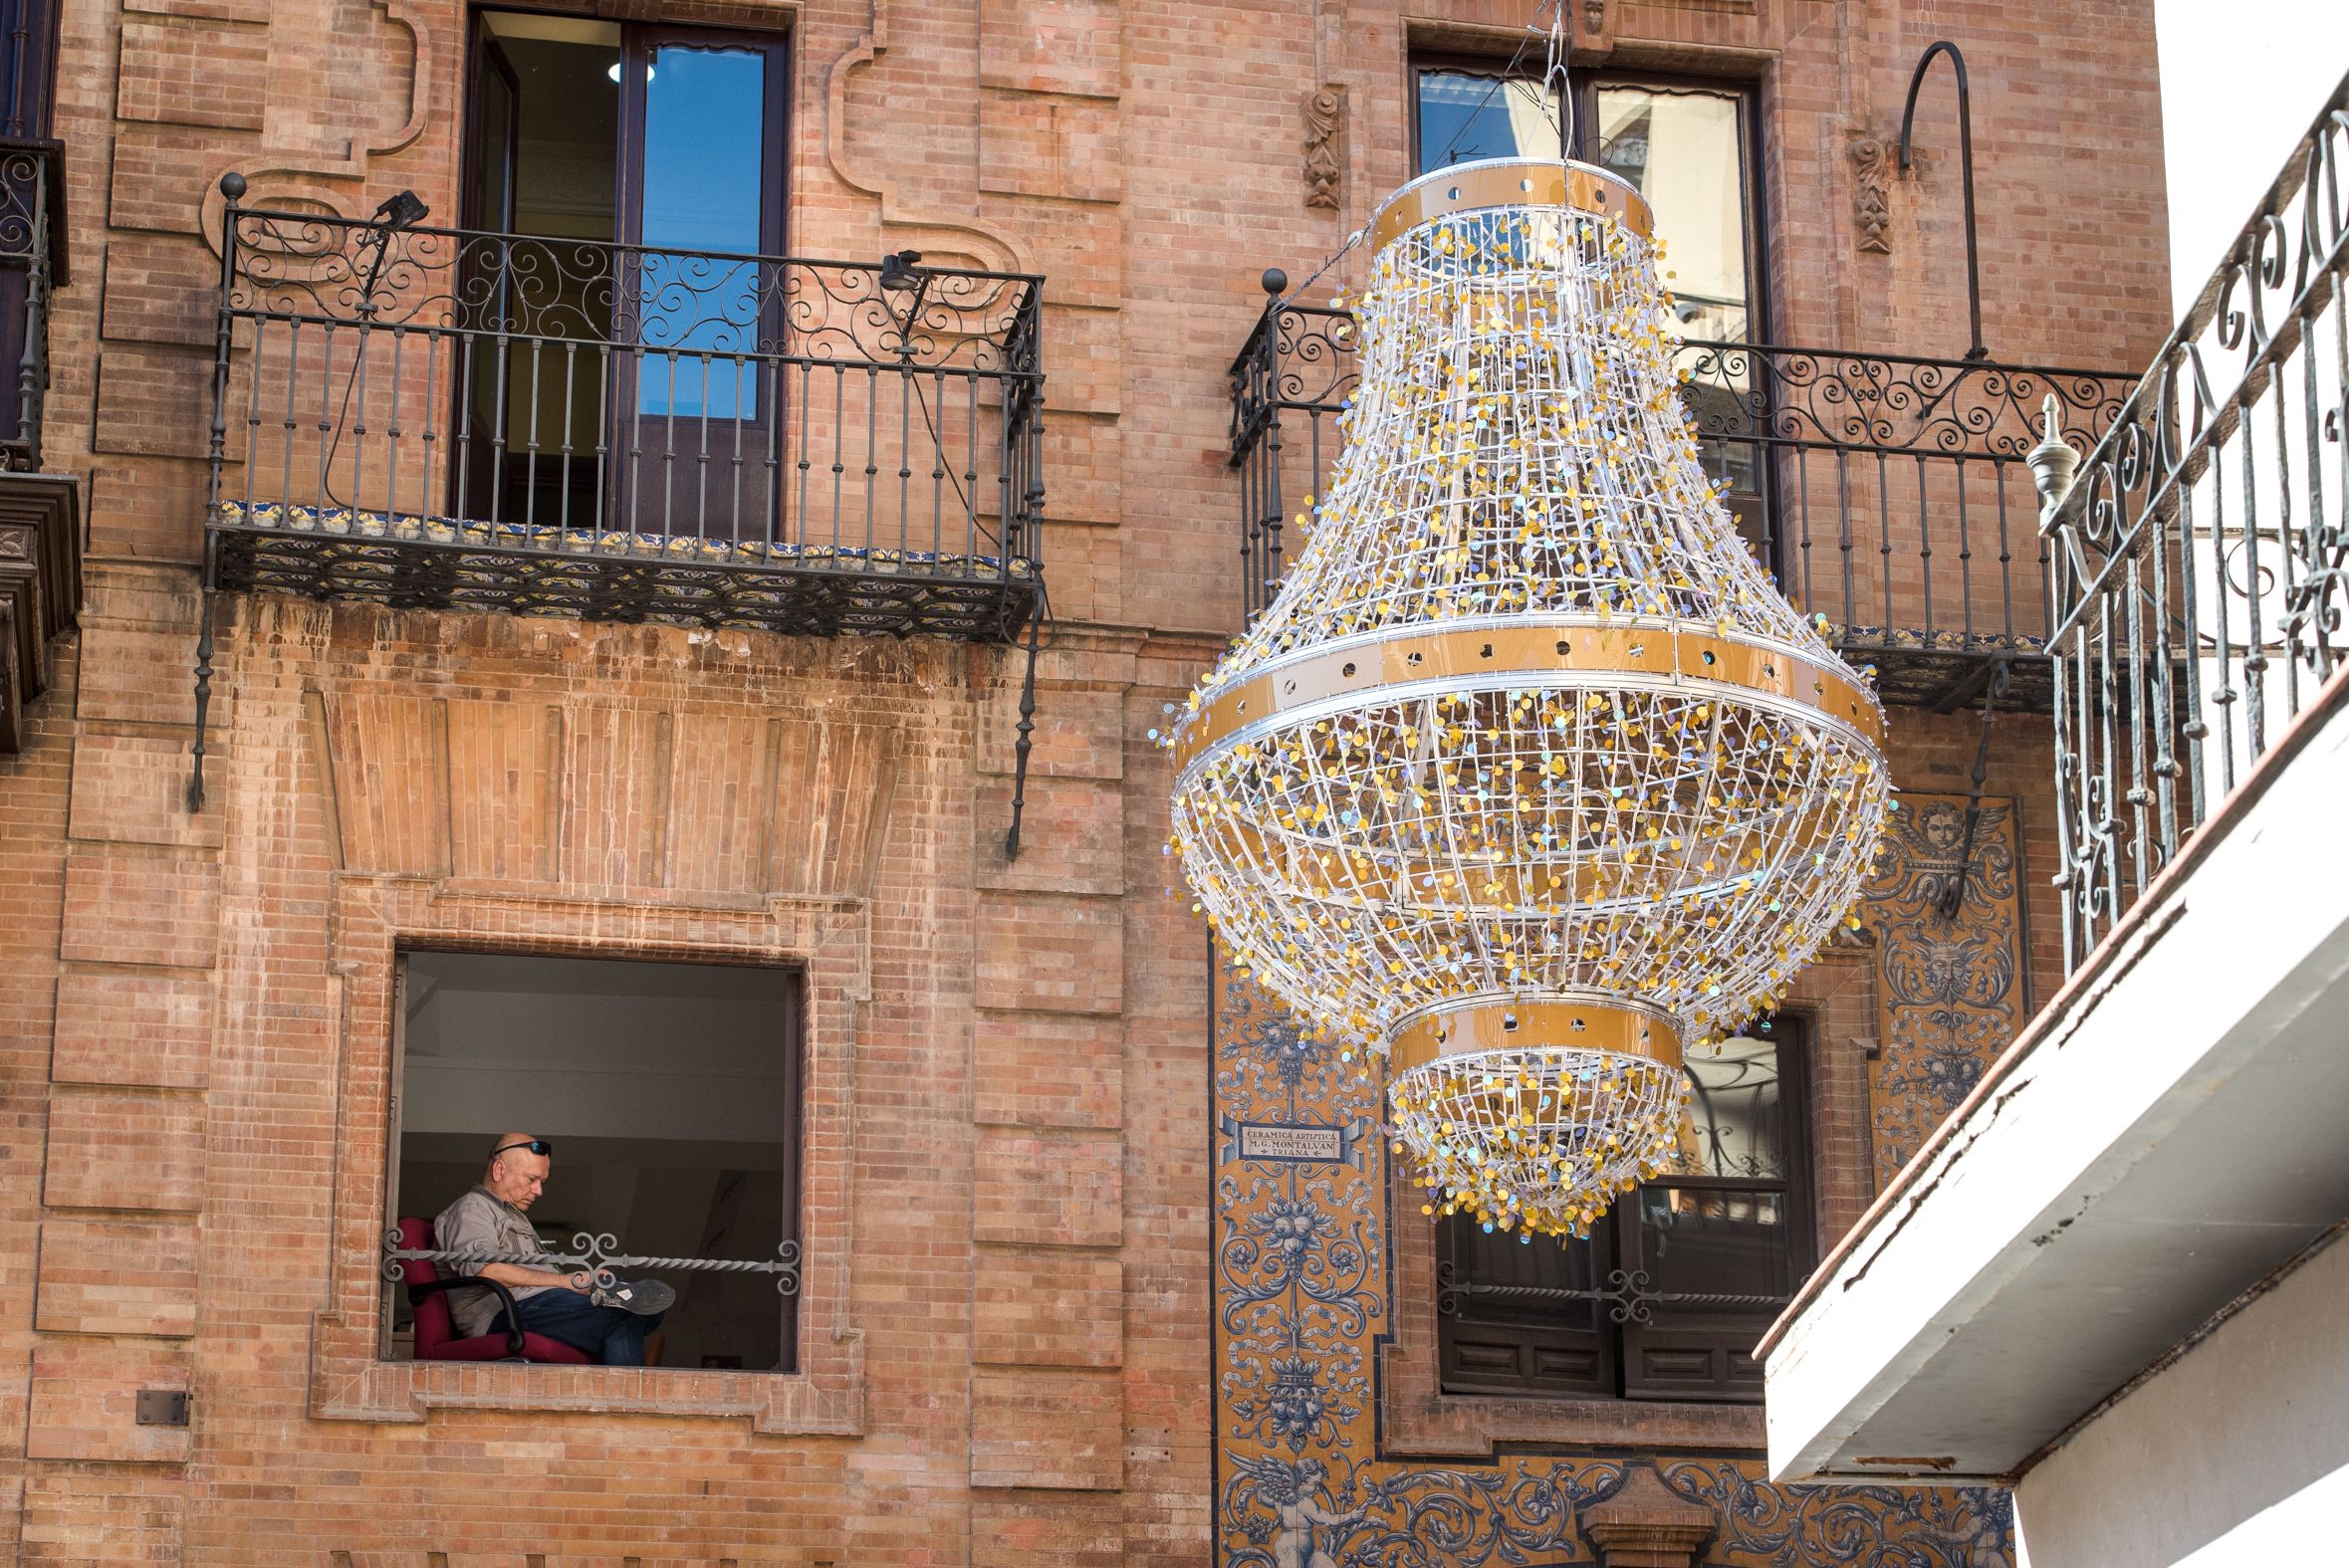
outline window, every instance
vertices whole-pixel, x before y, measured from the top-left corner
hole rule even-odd
[[[1762,1370],[1749,1353],[1810,1266],[1800,1023],[1778,1017],[1690,1060],[1691,1121],[1676,1170],[1624,1197],[1585,1240],[1565,1241],[1486,1231],[1469,1217],[1452,1217],[1437,1228],[1441,1383],[1447,1393],[1756,1403],[1762,1398]]]
[[[784,250],[784,46],[776,36],[514,12],[482,11],[474,40],[466,227],[527,240],[468,247],[467,299],[485,306],[484,319],[556,343],[480,344],[464,365],[464,433],[496,431],[503,440],[466,439],[466,471],[451,477],[475,503],[451,510],[520,519],[571,515],[605,479],[644,516],[689,517],[703,533],[759,538],[771,520],[737,515],[743,504],[702,484],[702,475],[764,458],[774,442],[775,369],[755,356],[782,338],[781,291],[755,258]],[[627,345],[616,354],[592,346],[608,339]]]
[[[1699,342],[1741,344],[1763,340],[1757,283],[1760,218],[1752,94],[1735,84],[1577,73],[1572,80],[1576,156],[1621,175],[1647,198],[1667,247],[1663,281],[1674,297],[1682,335]],[[1414,61],[1414,142],[1419,173],[1478,158],[1505,156],[1555,157],[1559,143],[1558,96],[1538,81],[1539,61],[1512,72],[1501,62],[1427,56]],[[1752,364],[1748,355],[1690,348],[1680,358],[1693,377],[1686,388],[1691,414],[1707,432],[1752,432]],[[1726,487],[1725,502],[1744,535],[1772,566],[1760,442],[1709,438],[1701,443],[1705,468]]]
[[[574,1236],[610,1237],[591,1252],[676,1262],[616,1267],[621,1278],[659,1278],[677,1291],[660,1327],[659,1366],[688,1369],[793,1370],[796,1297],[779,1289],[786,1262],[796,1262],[798,1134],[798,976],[782,969],[447,952],[412,952],[402,955],[388,1225],[430,1221],[482,1179],[495,1139],[520,1132],[551,1144],[545,1190],[527,1210],[528,1224],[555,1252],[575,1253]],[[467,1359],[446,1349],[467,1336],[461,1313],[426,1321],[401,1287],[390,1288],[386,1353],[391,1359]],[[692,1266],[717,1260],[760,1265],[739,1271]]]

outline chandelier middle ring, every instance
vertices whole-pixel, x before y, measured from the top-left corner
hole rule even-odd
[[[1236,960],[1311,1026],[1389,1055],[1391,1128],[1439,1207],[1503,1227],[1579,1234],[1617,1193],[1669,1162],[1685,1127],[1682,1051],[1769,1007],[1855,902],[1888,806],[1878,700],[1777,590],[1736,534],[1677,399],[1672,329],[1646,202],[1618,176],[1584,164],[1507,159],[1453,167],[1407,184],[1374,217],[1371,282],[1359,300],[1361,374],[1328,495],[1278,597],[1202,684],[1175,728],[1174,843],[1204,910]]]

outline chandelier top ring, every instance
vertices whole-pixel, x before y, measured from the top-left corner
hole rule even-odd
[[[1585,164],[1512,159],[1496,159],[1451,166],[1419,176],[1393,193],[1374,216],[1369,232],[1373,254],[1402,234],[1442,215],[1513,206],[1566,208],[1613,219],[1645,240],[1653,235],[1653,214],[1646,200],[1630,182],[1613,172]]]

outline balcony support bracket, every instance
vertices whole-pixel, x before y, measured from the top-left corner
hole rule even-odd
[[[218,594],[218,533],[206,531],[199,627],[194,670],[194,713],[191,771],[186,792],[187,810],[192,814],[200,812],[205,801],[204,766],[211,679],[213,674],[214,633]]]
[[[1015,747],[1014,790],[1006,842],[1006,861],[1016,861],[1021,851],[1021,834],[1025,803],[1025,790],[1032,750],[1036,710],[1036,672],[1046,605],[1040,600],[1031,616],[1027,641],[1026,662]]]
[[[1987,779],[1988,755],[1997,703],[2008,686],[2010,667],[2008,659],[1998,658],[1989,662],[1977,755],[1971,774],[1971,786],[1956,868],[1942,890],[1937,911],[1946,919],[1956,919],[1970,884],[1974,849],[1982,816],[1982,803]]]

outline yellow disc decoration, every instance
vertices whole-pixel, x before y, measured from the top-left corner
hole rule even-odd
[[[1358,300],[1361,374],[1328,494],[1277,598],[1194,693],[1174,725],[1173,848],[1226,949],[1311,1028],[1389,1056],[1391,1130],[1440,1210],[1540,1232],[1582,1234],[1615,1195],[1670,1161],[1686,1120],[1681,1054],[1768,1008],[1854,905],[1888,807],[1880,705],[1757,565],[1706,477],[1678,395],[1647,205],[1616,175],[1577,163],[1496,160],[1445,169],[1402,188],[1374,220],[1370,284]]]

